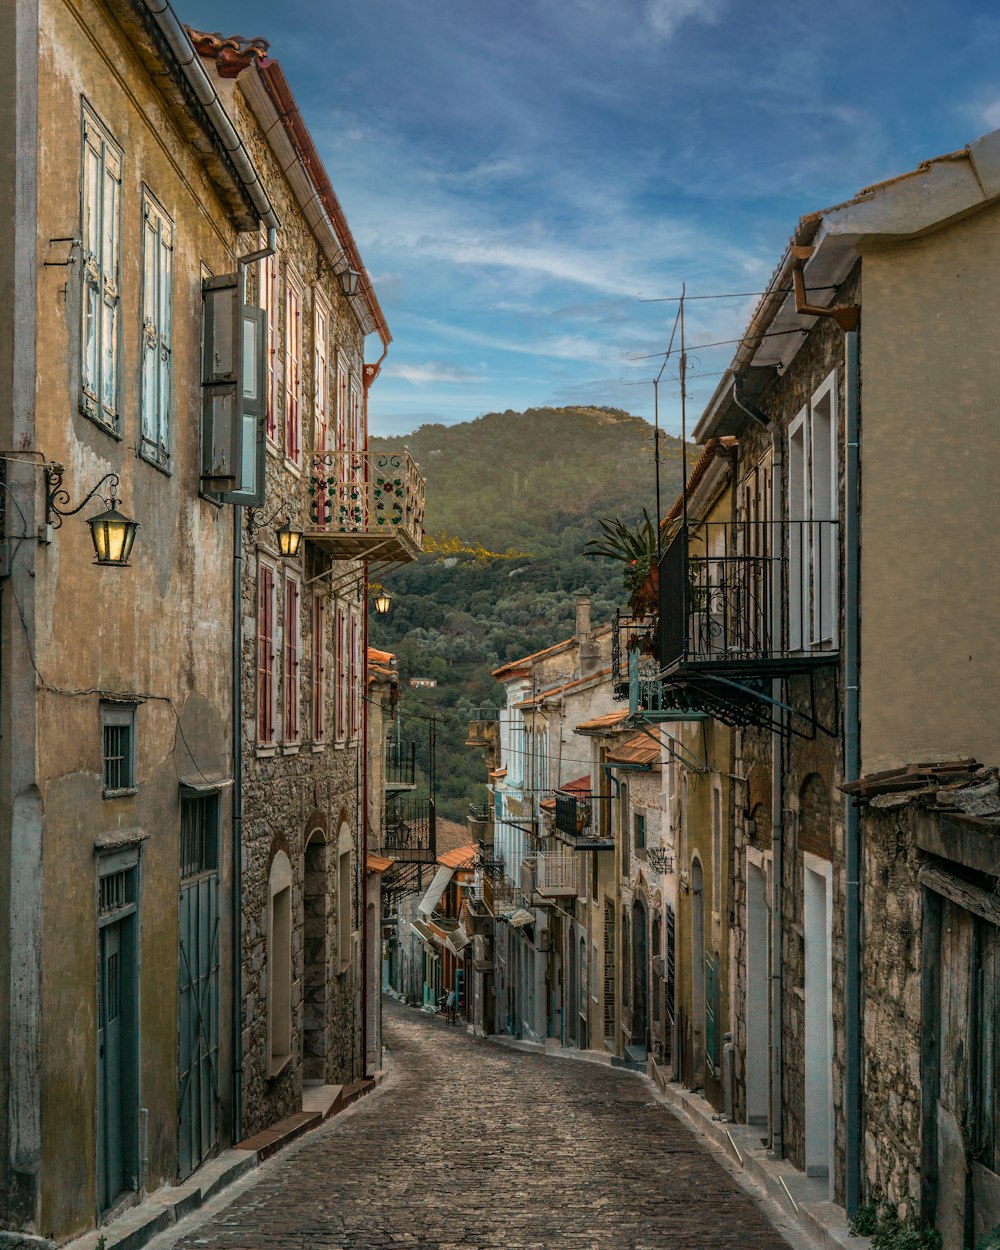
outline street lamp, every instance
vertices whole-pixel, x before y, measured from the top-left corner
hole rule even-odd
[[[46,502],[45,526],[39,537],[41,541],[50,541],[50,531],[61,527],[63,518],[78,514],[92,498],[98,497],[106,504],[106,510],[91,517],[87,520],[96,556],[95,563],[104,567],[127,567],[139,524],[118,510],[116,493],[120,480],[117,474],[109,472],[103,476],[75,508],[65,508],[70,501],[69,493],[61,486],[65,469],[61,464],[53,463],[45,466]],[[106,481],[109,485],[109,497],[105,499],[97,494]]]
[[[383,588],[374,596],[374,606],[377,614],[383,616],[387,615],[390,609],[391,603],[391,595]]]
[[[276,528],[276,535],[279,553],[282,558],[290,559],[295,558],[298,552],[303,533],[291,527],[290,520],[286,519],[282,526]]]
[[[349,267],[340,271],[337,275],[343,294],[348,297],[352,297],[357,294],[360,276],[359,271]]]

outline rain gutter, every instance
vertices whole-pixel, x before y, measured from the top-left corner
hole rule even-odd
[[[156,24],[177,60],[179,67],[209,119],[263,224],[270,230],[280,228],[280,222],[246,148],[232,124],[189,36],[167,0],[141,0]]]

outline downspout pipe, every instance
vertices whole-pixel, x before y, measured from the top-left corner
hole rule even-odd
[[[844,776],[847,782],[859,779],[861,770],[859,681],[860,673],[860,358],[858,330],[845,333],[846,386],[845,511],[844,538],[845,587],[844,602],[844,679],[845,683]],[[854,1218],[861,1201],[862,1110],[861,1101],[862,1046],[861,1041],[861,838],[859,809],[850,796],[844,796],[846,893],[845,904],[845,1207],[848,1218]]]
[[[782,726],[786,713],[782,710],[777,711],[778,723],[771,733],[771,840],[772,847],[771,920],[770,1016],[770,1154],[776,1159],[783,1158],[782,1114],[783,1110],[783,978],[782,952],[783,932],[782,916],[783,892],[783,778],[784,757]],[[772,522],[781,521],[783,446],[780,427],[772,429]],[[772,588],[772,636],[779,636],[782,627],[780,569],[776,561],[772,576],[776,584]],[[779,705],[784,702],[782,679],[773,679],[771,695]]]
[[[232,124],[210,79],[187,33],[167,0],[143,0],[146,9],[156,23],[174,55],[182,72],[207,115],[222,145],[232,162],[249,198],[264,224],[269,230],[279,228],[280,222],[246,148]]]
[[[364,602],[362,619],[362,719],[361,758],[361,894],[361,925],[362,939],[361,1000],[362,1076],[367,1077],[374,1075],[368,1071],[368,1007],[369,943],[373,940],[368,928],[367,916],[368,886],[369,800],[369,673],[368,646],[369,624],[368,565],[364,564]],[[373,985],[371,993],[377,992]]]

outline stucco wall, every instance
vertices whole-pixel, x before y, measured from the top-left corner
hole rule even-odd
[[[985,761],[1000,757],[1000,710],[992,693],[997,681],[996,598],[990,573],[1000,555],[1000,502],[994,472],[998,442],[995,399],[1000,392],[1000,357],[996,351],[994,314],[1000,269],[996,206],[920,239],[889,245],[868,244],[864,251],[862,451],[861,734],[862,774],[914,761],[971,755]]]

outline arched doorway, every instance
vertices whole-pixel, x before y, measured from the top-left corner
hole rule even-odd
[[[704,876],[701,862],[698,857],[693,857],[691,873],[691,1016],[690,1023],[691,1041],[690,1054],[691,1058],[690,1077],[692,1088],[703,1088],[705,1081],[705,953]]]
[[[303,878],[303,1077],[305,1082],[322,1084],[325,1080],[330,1043],[328,913],[328,865],[326,837],[323,829],[317,826],[308,833],[304,855]]]
[[[632,1019],[631,1036],[633,1046],[648,1050],[648,944],[646,908],[640,899],[635,899],[632,908]]]
[[[566,1044],[574,1046],[577,1042],[579,971],[578,973],[577,943],[571,931],[569,941],[568,997],[566,1031]]]

